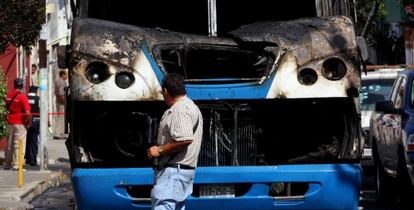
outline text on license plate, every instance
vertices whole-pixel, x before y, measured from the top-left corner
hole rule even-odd
[[[203,185],[205,186],[200,186],[200,197],[208,197],[212,198],[225,197],[235,197],[235,194],[234,185]]]

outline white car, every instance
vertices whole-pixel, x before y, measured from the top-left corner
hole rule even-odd
[[[368,71],[367,74],[363,73],[362,72],[362,76],[360,92],[361,118],[362,129],[363,129],[365,138],[364,149],[362,157],[362,165],[373,166],[371,149],[372,143],[368,138],[370,130],[370,119],[372,114],[375,109],[375,103],[378,101],[388,100],[391,93],[390,93],[395,79],[399,71],[403,70],[403,68],[391,68],[389,69],[379,69],[372,71]]]

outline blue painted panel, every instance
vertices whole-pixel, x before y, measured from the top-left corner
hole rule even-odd
[[[248,210],[265,209],[357,209],[362,175],[361,167],[357,164],[323,164],[319,165],[296,165],[274,166],[251,166],[229,167],[197,167],[196,173],[195,184],[210,183],[249,183],[253,186],[242,196],[231,198],[201,198],[189,196],[186,209],[209,210],[213,209],[217,210],[244,209]],[[150,209],[150,202],[134,202],[125,189],[130,186],[152,185],[153,173],[151,168],[130,168],[126,169],[74,169],[72,176],[72,181],[75,195],[79,209]],[[305,194],[304,200],[278,200],[268,195],[269,189],[268,184],[276,182],[309,182],[309,189]]]
[[[164,74],[162,70],[160,69],[158,65],[152,57],[150,53],[147,45],[145,41],[143,41],[140,43],[140,47],[143,52],[145,56],[149,62],[156,76],[159,83],[162,84],[163,79],[165,75]]]

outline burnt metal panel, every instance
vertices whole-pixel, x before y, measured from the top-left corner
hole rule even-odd
[[[277,21],[261,22],[243,26],[234,31],[230,32],[238,42],[265,42],[276,43],[278,46],[290,49],[296,57],[298,65],[300,66],[317,58],[338,54],[345,51],[356,54],[356,47],[354,27],[352,21],[348,18],[344,16],[334,16],[332,17],[306,18],[290,21]]]
[[[157,46],[172,45],[180,45],[185,49],[190,46],[209,45],[226,50],[226,47],[245,49],[263,48],[267,45],[273,46],[270,52],[275,56],[274,64],[269,73],[256,82],[250,82],[241,77],[242,86],[239,82],[222,86],[213,84],[201,85],[187,85],[189,95],[196,99],[230,98],[234,97],[238,98],[246,96],[250,98],[296,98],[319,97],[349,97],[352,89],[358,90],[360,78],[359,61],[352,22],[346,17],[339,16],[335,17],[309,18],[291,21],[275,22],[261,22],[243,26],[239,29],[232,32],[233,38],[224,38],[180,33],[156,28],[146,28],[93,19],[76,19],[74,24],[72,40],[71,87],[73,98],[79,100],[131,100],[163,100],[159,93],[161,80],[166,73],[161,57],[156,53]],[[338,58],[342,60],[347,68],[346,76],[342,79],[333,82],[324,78],[321,72],[323,62],[329,58]],[[103,62],[109,66],[109,76],[108,80],[99,84],[92,84],[85,76],[85,70],[91,62]],[[305,68],[315,69],[320,78],[313,86],[304,86],[299,83],[297,77],[298,72]],[[129,72],[135,77],[135,82],[130,88],[121,89],[114,84],[116,74],[124,71]],[[229,95],[215,94],[219,91],[220,93],[233,92],[238,92],[243,94]],[[267,81],[272,84],[262,85]],[[284,84],[288,81],[289,85]]]

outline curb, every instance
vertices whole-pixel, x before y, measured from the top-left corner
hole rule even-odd
[[[51,173],[47,179],[39,182],[27,192],[20,196],[15,200],[0,200],[0,203],[2,203],[2,207],[0,207],[0,210],[21,210],[34,209],[34,207],[33,206],[29,204],[35,197],[40,195],[50,188],[59,186],[60,185],[68,178],[68,176],[64,174],[62,169],[59,169],[59,171]]]
[[[54,172],[49,176],[47,180],[42,181],[39,183],[34,187],[27,192],[20,196],[20,200],[23,202],[28,203],[33,200],[36,196],[40,195],[50,188],[58,186],[68,177],[63,173],[62,169],[58,170],[60,171]]]

